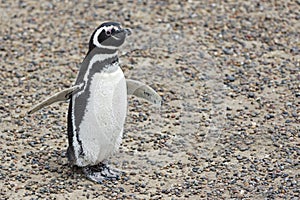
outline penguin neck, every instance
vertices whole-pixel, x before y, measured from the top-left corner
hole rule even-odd
[[[110,67],[106,65],[110,65],[113,63],[117,63],[118,65],[118,61],[117,50],[112,51],[108,51],[99,48],[95,48],[89,52],[86,56],[82,64],[81,65],[75,84],[86,83],[87,83],[88,77],[92,74],[99,72],[101,72],[104,68],[108,68]],[[94,66],[95,63],[101,63],[99,67]]]
[[[87,56],[91,54],[93,55],[98,54],[113,54],[117,52],[119,50],[117,49],[111,49],[105,48],[93,47],[95,48],[90,48],[87,54]]]
[[[91,57],[88,58],[89,64],[88,62],[87,73],[91,73],[90,72],[93,74],[99,72],[107,71],[111,71],[112,69],[110,68],[116,68],[114,67],[119,66],[119,60],[117,55],[117,51],[113,52],[115,53],[109,54],[104,54],[97,52],[95,52],[91,53]]]
[[[105,49],[101,48],[94,48],[94,49],[90,51],[87,55],[85,59],[88,63],[87,62],[88,67],[87,69],[85,70],[89,70],[88,68],[90,67],[92,67],[94,63],[98,62],[102,62],[107,59],[111,60],[106,64],[113,64],[118,63],[118,55],[117,57],[118,52],[116,48],[116,50]]]

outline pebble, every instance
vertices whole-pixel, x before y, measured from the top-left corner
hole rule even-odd
[[[226,78],[228,81],[233,82],[236,80],[234,76],[228,75],[227,74]]]
[[[272,114],[268,114],[264,117],[269,120],[270,119],[274,118],[274,115]]]
[[[223,48],[223,52],[227,55],[232,55],[233,54],[233,50],[230,48]]]

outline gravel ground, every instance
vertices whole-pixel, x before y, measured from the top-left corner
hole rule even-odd
[[[1,141],[0,192],[1,199],[199,199],[299,199],[300,193],[300,144],[300,1],[207,1],[127,1],[109,1],[104,2],[82,1],[12,1],[2,0],[0,4],[1,29],[0,46],[1,69],[0,102]],[[160,110],[141,100],[131,97],[124,139],[119,151],[110,160],[110,164],[125,172],[120,180],[96,184],[85,179],[83,175],[68,166],[65,152],[67,147],[66,120],[67,103],[55,104],[31,116],[27,116],[26,112],[32,105],[69,86],[73,83],[80,63],[85,55],[89,38],[93,30],[104,21],[118,21],[125,27],[131,28],[133,32],[119,55],[126,77],[139,80],[151,85],[166,99]]]

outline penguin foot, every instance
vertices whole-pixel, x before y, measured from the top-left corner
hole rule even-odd
[[[119,173],[120,175],[120,172],[114,169],[110,169],[108,165],[101,163],[100,164],[92,166],[89,166],[83,167],[83,172],[87,177],[89,179],[93,181],[98,183],[102,183],[105,180],[119,180],[120,178]]]

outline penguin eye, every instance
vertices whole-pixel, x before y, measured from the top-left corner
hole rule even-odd
[[[110,29],[105,32],[107,36],[109,36],[113,35],[116,31],[115,27],[114,29],[113,27],[112,29]]]
[[[105,32],[107,36],[111,36],[112,32],[112,30],[108,30]]]

